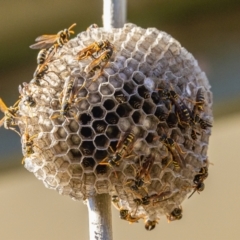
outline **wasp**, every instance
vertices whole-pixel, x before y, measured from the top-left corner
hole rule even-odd
[[[193,116],[191,120],[192,125],[194,125],[199,124],[201,128],[205,130],[206,129],[209,127],[212,127],[212,124],[206,120],[205,120],[201,118],[200,118],[199,114],[194,114],[193,112],[192,116]]]
[[[151,202],[153,205],[159,202],[165,201],[166,200],[173,196],[172,191],[168,190],[167,191],[165,186],[162,191],[160,193],[151,195],[150,197],[144,189],[144,192],[142,194],[143,197],[140,199],[134,199],[134,201],[139,203],[140,206],[140,204],[145,205],[149,205]],[[143,189],[142,187],[141,190]]]
[[[202,167],[199,172],[199,173],[195,175],[193,182],[196,184],[200,182],[203,182],[208,176],[208,168],[206,167]]]
[[[132,217],[128,210],[124,209],[122,209],[119,205],[119,197],[117,195],[113,195],[112,198],[112,202],[114,206],[118,209],[120,214],[120,218],[127,221],[131,223],[138,222],[138,220],[142,217]]]
[[[161,93],[163,99],[169,100],[171,103],[171,104],[175,106],[175,112],[178,118],[179,122],[180,125],[185,126],[187,125],[188,126],[191,119],[191,112],[190,110],[176,92],[172,90],[164,89],[159,89]]]
[[[201,128],[205,130],[210,127],[212,127],[212,124],[206,120],[205,120],[201,118],[200,117],[198,121],[199,123]]]
[[[56,45],[51,46],[50,48],[46,49],[45,48],[40,50],[37,56],[37,64],[39,65],[44,64],[45,61],[51,57],[49,56],[53,56],[51,54],[56,47]]]
[[[132,217],[128,210],[124,209],[120,209],[120,218],[129,222],[129,223],[133,223],[138,222],[139,219],[141,219],[141,217]]]
[[[86,31],[90,31],[92,29],[98,28],[98,25],[94,23],[95,24],[91,24],[86,30]]]
[[[174,208],[172,212],[171,211],[170,215],[166,215],[166,216],[168,220],[168,222],[172,221],[179,220],[182,218],[182,208],[180,207],[176,207],[178,208]]]
[[[197,190],[198,193],[204,190],[205,186],[205,184],[201,181],[199,181],[199,183],[198,181],[194,187],[193,186],[194,190],[188,198],[189,199]]]
[[[68,39],[72,33],[73,35],[74,33],[74,31],[72,31],[72,28],[76,26],[76,23],[74,23],[67,29],[62,30],[57,33],[58,34],[50,35],[42,35],[36,38],[35,41],[38,42],[30,46],[31,49],[39,49],[48,48],[55,44],[55,48],[58,47],[62,47],[67,41],[68,43]]]
[[[146,220],[145,223],[145,228],[148,232],[149,231],[153,230],[156,226],[157,223],[158,225],[158,221],[154,220],[153,221],[149,220]]]
[[[118,209],[120,208],[119,203],[118,205],[119,201],[119,197],[117,195],[113,195],[112,198],[112,202],[114,206]]]
[[[151,153],[150,155],[145,158],[142,164],[140,161],[141,164],[140,169],[137,173],[135,178],[134,183],[135,186],[131,186],[132,189],[138,189],[142,187],[145,182],[145,179],[149,178],[149,173],[152,167],[155,160]]]
[[[195,185],[193,188],[194,188],[193,192],[191,194],[188,198],[188,199],[197,191],[198,193],[204,190],[205,186],[206,185],[202,182],[208,177],[208,168],[206,167],[202,167],[199,172],[200,173],[196,174],[193,180],[193,181]]]
[[[194,108],[195,106],[199,111],[203,111],[203,108],[205,103],[205,99],[204,94],[202,88],[199,88],[196,94],[196,100]]]
[[[153,205],[159,202],[160,202],[164,201],[168,199],[172,196],[172,192],[169,190],[165,190],[165,187],[160,193],[151,195],[151,196],[148,195],[143,198],[142,199],[142,204],[144,205],[148,205],[148,204],[152,203]],[[145,204],[144,203],[145,201]]]
[[[12,106],[8,108],[5,104],[1,98],[0,99],[0,109],[5,115],[0,121],[0,128],[3,124],[5,128],[6,129],[10,129],[17,133],[20,137],[20,133],[14,128],[11,126],[16,126],[15,120],[17,117],[16,115],[19,109],[19,105],[20,99]]]
[[[110,165],[111,167],[116,166],[118,166],[120,161],[125,158],[129,158],[131,155],[130,154],[132,150],[134,139],[135,141],[135,135],[133,131],[131,131],[124,139],[122,142],[120,139],[116,147],[116,151],[114,153],[114,151],[110,146],[111,151],[115,154],[113,154],[107,157],[101,162],[98,164],[103,165]],[[103,162],[107,159],[107,163]]]
[[[197,131],[194,129],[192,129],[191,134],[192,139],[195,140],[197,139],[197,135],[200,136],[201,134]]]
[[[81,60],[87,59],[85,58],[92,57],[94,59],[96,59],[96,57],[99,53],[100,52],[110,48],[112,48],[112,44],[108,40],[104,40],[104,41],[95,42],[93,43],[81,50],[77,53],[78,57],[76,58],[80,61]],[[96,56],[93,55],[95,54]]]
[[[20,84],[19,87],[19,92],[21,96],[19,97],[23,99],[23,103],[28,106],[30,107],[34,107],[36,106],[36,102],[33,97],[33,92],[32,94],[28,93],[30,92],[29,85],[30,84],[24,83],[23,84],[23,88]]]
[[[30,136],[27,130],[27,127],[23,135],[22,136],[22,142],[24,158],[22,160],[22,164],[24,164],[26,158],[30,156],[30,155],[34,153],[34,151],[33,147],[39,147],[34,143],[34,139],[39,135],[37,134],[36,134],[32,136]]]
[[[186,153],[184,152],[183,152],[179,145],[171,138],[167,137],[166,133],[165,135],[164,133],[160,138],[160,140],[166,147],[171,154],[171,159],[166,166],[166,167],[172,162],[175,170],[179,170],[181,167],[185,167],[185,162],[183,157],[182,154]]]
[[[33,76],[33,80],[31,80],[31,83],[35,85],[40,86],[40,80],[42,80],[46,81],[49,85],[48,81],[44,80],[43,78],[44,74],[48,71],[48,64],[52,57],[54,53],[55,52],[51,51],[48,56],[47,59],[45,59],[43,64],[39,64],[36,69]]]
[[[111,44],[106,50],[101,53],[99,57],[94,60],[87,66],[86,67],[84,71],[88,74],[96,74],[94,73],[98,70],[100,70],[99,74],[91,81],[95,81],[102,73],[104,68],[108,63],[112,55],[114,50],[113,51],[113,47]]]
[[[78,102],[84,98],[77,99],[76,97],[80,90],[84,87],[85,83],[83,83],[81,87],[78,87],[76,79],[72,78],[71,79],[65,82],[65,85],[61,94],[60,93],[60,98],[59,100],[61,105],[60,114],[61,116],[66,117],[67,117],[68,112],[72,106],[72,104]]]

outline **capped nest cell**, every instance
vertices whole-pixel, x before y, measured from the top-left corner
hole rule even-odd
[[[163,214],[169,221],[178,220],[182,217],[182,202],[190,192],[203,190],[209,164],[207,154],[208,143],[213,119],[212,114],[212,95],[206,75],[202,72],[193,56],[174,39],[166,33],[153,28],[144,29],[132,24],[125,24],[123,28],[107,31],[102,28],[89,28],[55,50],[48,62],[46,71],[36,81],[36,77],[21,87],[21,96],[15,120],[19,126],[22,142],[25,167],[37,177],[48,188],[57,190],[60,194],[69,196],[75,200],[84,200],[96,194],[109,193],[112,197],[113,204],[119,211],[121,218],[130,222],[136,222],[143,219],[147,230],[152,230]],[[111,42],[109,47],[103,47],[92,52],[92,48],[103,41]],[[79,56],[82,50],[91,47],[84,57]]]

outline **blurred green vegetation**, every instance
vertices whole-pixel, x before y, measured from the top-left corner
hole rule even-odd
[[[200,65],[207,75],[210,81],[214,95],[214,111],[215,117],[223,116],[235,112],[240,109],[238,105],[240,98],[240,80],[239,82],[240,70],[239,66],[240,58],[240,0],[197,0],[193,1],[187,0],[128,0],[127,21],[134,23],[142,27],[155,27],[170,34],[198,59]],[[76,22],[75,33],[85,30],[91,23],[97,23],[100,27],[102,24],[102,1],[96,0],[82,1],[84,0],[32,1],[28,0],[20,1],[11,0],[7,1],[0,0],[0,30],[1,34],[0,41],[1,50],[0,59],[0,97],[5,101],[7,105],[11,105],[18,99],[18,85],[24,82],[30,81],[36,66],[36,59],[37,51],[29,49],[29,45],[33,44],[36,37],[43,34],[52,34],[57,32],[62,29],[69,27],[72,23]],[[21,158],[21,152],[19,138],[16,134],[1,128],[0,131],[1,136],[0,151],[0,169],[2,161],[6,167],[6,159],[14,153],[16,157],[14,162],[20,166]],[[13,161],[7,161],[12,164]]]

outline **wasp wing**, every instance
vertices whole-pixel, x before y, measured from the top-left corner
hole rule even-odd
[[[40,40],[40,38],[38,41],[39,42],[29,46],[31,47],[29,48],[33,49],[37,49],[48,48],[52,46],[57,40],[58,39],[58,35],[42,35],[44,36],[48,36],[48,38]],[[35,40],[37,41],[38,38]],[[43,36],[40,36],[39,38],[41,37]]]
[[[0,109],[4,114],[5,112],[6,111],[9,109],[7,107],[1,98],[0,99]]]
[[[53,34],[55,35],[42,35],[36,38],[35,40],[36,42],[43,41],[48,41],[50,39],[55,39],[59,37],[57,34]]]

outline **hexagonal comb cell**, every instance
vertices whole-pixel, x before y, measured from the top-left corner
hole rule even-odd
[[[68,169],[68,170],[72,177],[80,178],[82,175],[83,171],[82,167],[78,164],[71,164]]]
[[[82,155],[78,149],[70,149],[67,155],[71,163],[80,163],[80,162]]]
[[[83,139],[90,138],[92,137],[93,133],[92,128],[90,127],[82,127],[80,131],[80,133]]]
[[[65,142],[67,141],[59,141],[53,146],[53,150],[54,149],[56,154],[64,154],[68,151],[69,147],[67,143]]]
[[[138,94],[145,99],[147,99],[151,97],[151,92],[144,86],[142,86],[138,88]]]
[[[139,97],[135,95],[134,95],[129,99],[129,104],[135,109],[137,109],[141,108],[142,103],[142,99]]]
[[[94,107],[93,107],[91,112],[92,112],[93,117],[96,118],[100,118],[104,117],[105,113],[105,111],[102,107],[98,106]]]
[[[178,123],[178,118],[176,114],[174,113],[169,113],[168,118],[167,116],[166,122],[169,128],[174,128]]]
[[[113,94],[114,90],[114,89],[111,85],[106,83],[107,84],[102,84],[100,88],[100,93],[101,91],[102,95],[109,95]]]
[[[96,164],[94,159],[91,157],[84,157],[81,164],[84,170],[93,170],[93,169],[95,165]]]
[[[143,73],[139,72],[134,72],[132,78],[135,83],[139,85],[140,85],[144,83],[145,75]]]
[[[145,116],[143,115],[141,111],[136,111],[132,114],[132,118],[135,124],[142,124]]]
[[[74,120],[70,121],[66,126],[63,127],[68,131],[66,132],[73,133],[77,132],[79,128],[79,124]]]
[[[105,158],[106,160],[106,158],[108,154],[107,150],[96,150],[95,154],[94,155],[94,159],[95,159],[99,162],[103,161]]]
[[[123,89],[129,94],[131,94],[135,92],[135,90],[136,86],[132,83],[134,82],[125,82],[124,85]]]
[[[116,91],[114,95],[115,98],[117,102],[121,104],[122,103],[126,102],[128,99],[127,95],[122,92],[124,91]]]
[[[55,131],[53,135],[56,140],[65,140],[67,136],[67,132],[66,131],[63,127],[59,127],[56,132]]]
[[[130,115],[131,111],[132,110],[128,104],[120,104],[117,109],[116,111],[120,118],[121,117],[128,117]]]
[[[105,119],[108,124],[117,124],[119,120],[119,118],[115,112],[110,112],[106,115]]]
[[[67,170],[68,167],[70,163],[62,157],[57,157],[54,161],[54,162],[56,166],[60,171]]]
[[[106,110],[111,110],[115,107],[115,103],[112,99],[108,99],[104,101],[103,105]]]
[[[115,139],[119,138],[120,132],[119,128],[116,126],[108,126],[107,131],[106,129],[106,134],[109,139]]]
[[[90,123],[92,119],[90,115],[86,113],[84,113],[79,116],[79,121],[81,125],[86,125]]]
[[[154,92],[151,94],[151,98],[152,100],[156,105],[160,103],[160,98],[158,94],[159,93]]]
[[[105,180],[99,181],[101,180],[97,181],[96,181],[95,185],[96,191],[100,194],[104,193],[109,190],[110,185],[109,181]]]
[[[155,106],[150,102],[148,101],[144,101],[142,108],[145,113],[148,114],[153,114],[155,110]]]
[[[101,149],[102,148],[106,148],[108,146],[109,142],[108,138],[104,135],[100,135],[96,137],[94,141],[94,143],[96,147],[97,148]]]
[[[113,87],[117,88],[121,88],[123,84],[122,79],[118,76],[120,75],[116,75],[114,76],[110,76],[109,78],[109,82]]]
[[[157,136],[156,135],[156,134],[150,132],[150,134],[149,132],[145,139],[147,143],[152,144],[150,143],[154,143],[153,142]]]
[[[97,176],[101,175],[103,178],[103,176],[107,177],[109,171],[109,167],[105,165],[99,165],[97,166],[96,167],[96,172]]]
[[[70,179],[70,177],[68,173],[66,172],[58,172],[56,176],[56,179],[59,185],[60,184],[62,186],[67,185],[69,183]]]
[[[156,110],[154,114],[160,121],[166,121],[166,120],[168,117],[168,113],[166,108],[161,106],[158,106],[156,109]]]
[[[81,152],[85,155],[92,155],[93,153],[95,148],[93,142],[91,141],[83,141],[80,147]]]
[[[105,132],[106,126],[107,128],[107,123],[105,121],[101,120],[97,121],[94,121],[92,125],[93,127],[93,128],[97,134],[100,133],[101,133]]]
[[[81,138],[76,134],[70,134],[67,139],[67,142],[69,146],[75,146],[73,147],[79,146],[81,142]]]
[[[155,130],[157,129],[158,119],[153,115],[148,115],[145,119],[143,123],[144,127],[148,130]]]
[[[101,102],[102,98],[103,97],[99,94],[101,93],[89,93],[88,96],[87,100],[88,100],[90,104],[95,104]]]

